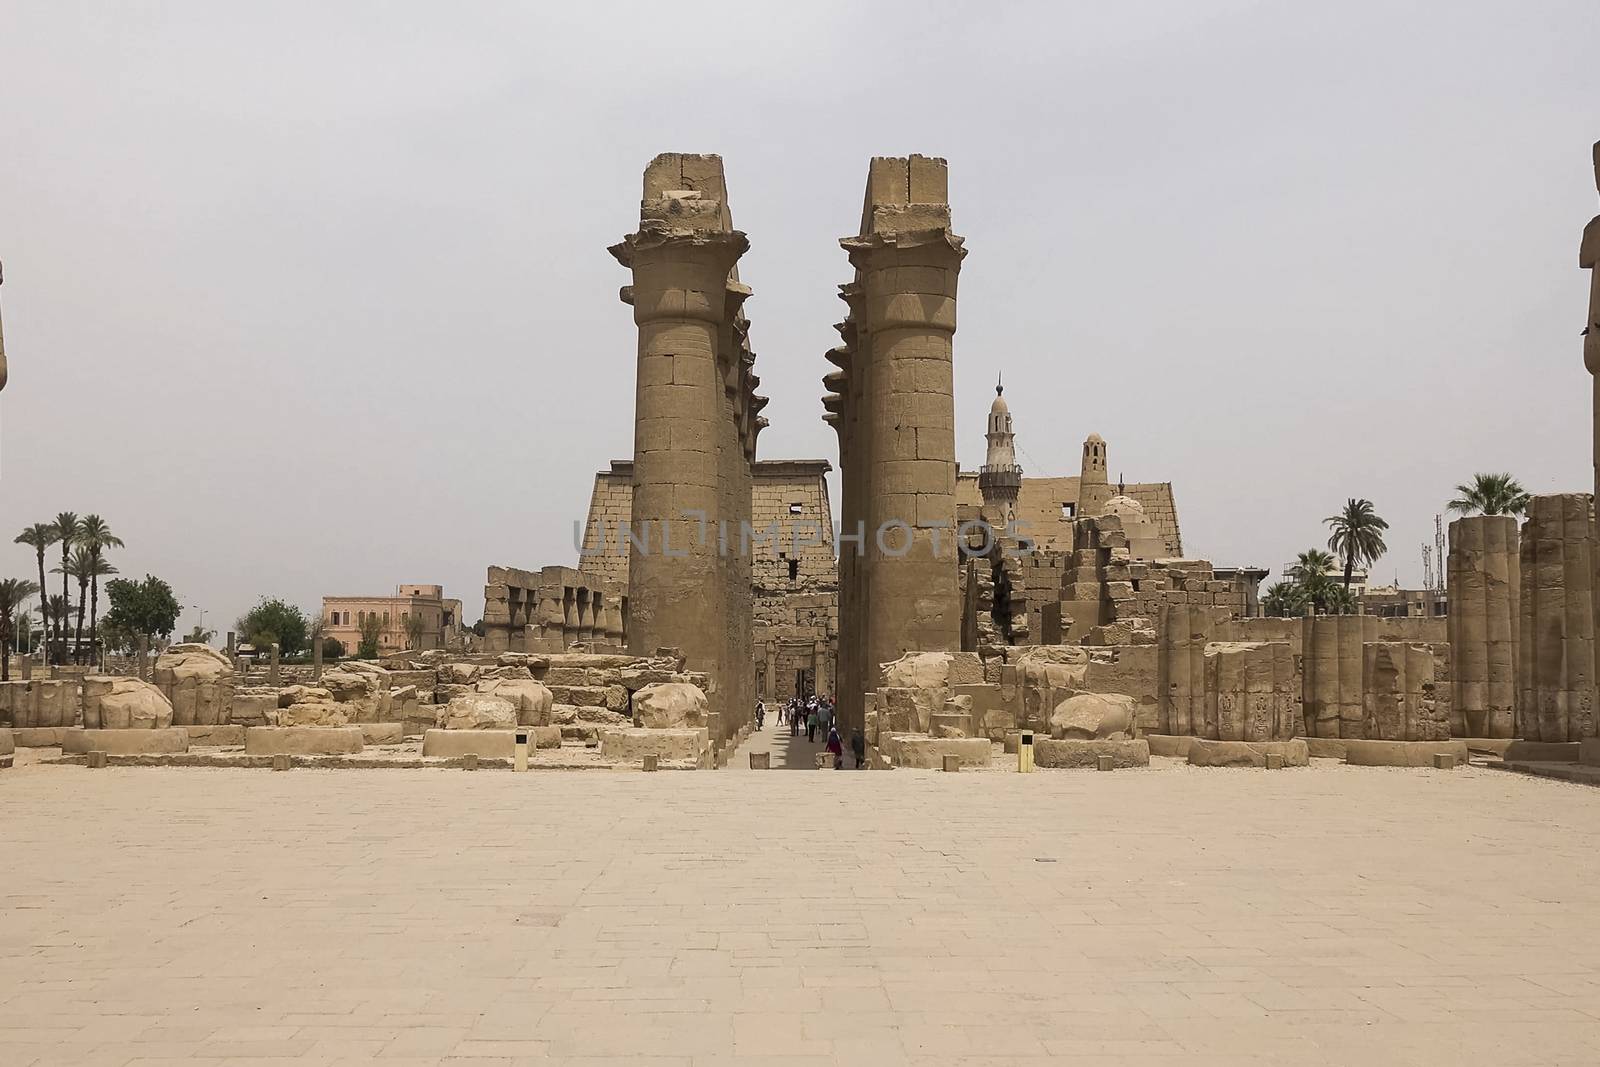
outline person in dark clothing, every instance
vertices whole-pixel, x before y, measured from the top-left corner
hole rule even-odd
[[[856,729],[852,733],[850,744],[855,763],[854,769],[861,769],[865,761],[865,744],[864,737],[860,729]]]

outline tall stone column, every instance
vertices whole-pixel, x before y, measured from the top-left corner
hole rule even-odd
[[[732,229],[724,201],[720,158],[671,154],[658,155],[645,172],[640,229],[609,250],[634,276],[622,297],[632,304],[638,332],[631,539],[629,546],[629,650],[647,655],[664,646],[682,649],[689,669],[712,675],[711,709],[719,723],[732,724],[728,703],[742,691],[733,679],[748,666],[729,663],[730,625],[748,628],[749,618],[731,618],[726,557],[720,551],[717,524],[730,518],[724,465],[729,411],[722,363],[730,274],[748,245],[745,235]]]
[[[1447,619],[1451,661],[1452,735],[1457,737],[1514,738],[1517,691],[1519,566],[1517,522],[1513,516],[1470,516],[1450,523],[1447,568],[1449,611]]]
[[[850,308],[844,320],[835,326],[844,342],[826,353],[826,359],[838,369],[822,379],[830,392],[824,398],[825,420],[835,428],[839,441],[841,488],[839,518],[841,534],[838,543],[839,653],[837,667],[837,717],[846,736],[865,725],[864,693],[870,688],[864,663],[866,574],[861,541],[855,531],[865,530],[866,462],[870,448],[870,420],[862,419],[862,384],[857,368],[866,361],[860,350],[866,339],[857,328],[862,312],[862,288],[853,282],[839,286],[839,295]]]
[[[1579,267],[1591,271],[1591,289],[1587,316],[1584,328],[1584,356],[1585,366],[1594,379],[1593,430],[1594,493],[1600,500],[1600,215],[1588,222],[1582,237],[1579,256]],[[1597,190],[1600,190],[1600,141],[1593,146],[1593,160]]]
[[[858,351],[853,376],[859,378],[860,417],[873,427],[863,463],[866,540],[862,556],[865,597],[854,608],[864,620],[864,685],[875,685],[878,668],[907,652],[959,650],[959,607],[955,513],[956,462],[953,399],[953,336],[956,326],[956,293],[964,242],[950,228],[946,164],[942,160],[914,156],[904,159],[875,158],[870,165],[866,208],[861,235],[840,241],[856,270],[862,297],[862,316],[856,328],[868,338]]]
[[[1584,493],[1535,496],[1530,500],[1520,542],[1520,695],[1518,711],[1518,736],[1528,740],[1573,741],[1596,735],[1595,707],[1596,691],[1593,594],[1596,534],[1591,495]]]

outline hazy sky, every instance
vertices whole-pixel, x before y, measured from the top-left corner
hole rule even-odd
[[[658,151],[720,152],[735,221],[752,243],[740,266],[770,421],[763,457],[838,456],[819,403],[848,263],[836,240],[857,227],[868,156],[919,152],[949,159],[955,227],[967,240],[955,350],[960,461],[976,467],[995,371],[1004,370],[1027,474],[1074,474],[1088,432],[1108,438],[1112,479],[1174,482],[1187,552],[1225,564],[1279,565],[1327,536],[1319,521],[1352,495],[1370,497],[1393,526],[1376,578],[1420,581],[1420,548],[1454,484],[1479,469],[1510,469],[1534,492],[1590,488],[1590,382],[1580,358],[1588,279],[1575,265],[1580,230],[1599,208],[1589,154],[1600,128],[1595,51],[1600,3],[1573,2],[792,4],[6,3],[0,3],[0,254],[10,383],[0,398],[0,574],[33,574],[32,554],[9,537],[63,509],[102,514],[128,543],[113,559],[126,574],[161,574],[220,631],[262,593],[316,608],[322,594],[385,593],[401,582],[441,582],[479,618],[485,565],[569,564],[595,470],[631,453],[635,329],[616,292],[629,278],[604,250],[636,226],[642,166]]]

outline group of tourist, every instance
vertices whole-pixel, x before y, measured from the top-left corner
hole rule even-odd
[[[827,696],[813,694],[806,697],[794,697],[778,705],[778,726],[788,725],[790,737],[797,738],[803,729],[807,740],[814,743],[820,733],[825,737],[825,750],[832,755],[834,769],[843,769],[843,742],[837,728],[835,700]],[[865,767],[865,740],[860,728],[852,732],[850,744],[856,770]],[[758,727],[764,725],[767,708],[766,701],[757,701],[756,718]]]

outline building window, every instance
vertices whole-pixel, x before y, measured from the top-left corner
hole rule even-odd
[[[799,502],[792,502],[788,505],[789,513],[792,515],[799,515],[803,513],[803,504]]]
[[[1061,502],[1061,516],[1064,518],[1071,518],[1075,517],[1075,502]]]
[[[798,572],[799,564],[798,560],[788,560],[788,569],[789,579],[792,583],[798,579]]]

